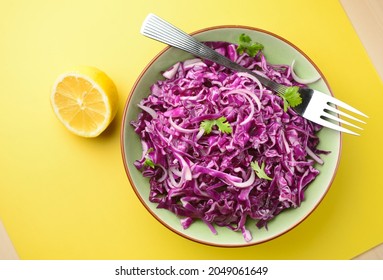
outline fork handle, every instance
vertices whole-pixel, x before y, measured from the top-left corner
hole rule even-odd
[[[250,74],[257,78],[263,85],[278,92],[280,87],[283,94],[284,90],[279,84],[259,75],[248,69],[234,62],[200,42],[193,37],[186,33],[164,20],[153,14],[149,14],[144,21],[141,30],[141,34],[153,39],[164,43],[190,53],[198,57],[209,60],[226,67],[237,72],[245,72]]]

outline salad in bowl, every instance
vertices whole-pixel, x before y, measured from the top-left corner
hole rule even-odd
[[[296,226],[315,209],[329,188],[335,172],[340,152],[340,134],[326,129],[303,118],[293,110],[294,105],[299,103],[299,95],[295,89],[299,86],[316,87],[329,94],[330,90],[322,74],[312,61],[296,47],[281,37],[265,31],[248,27],[224,26],[199,31],[194,34],[199,40],[228,58],[263,76],[285,85],[291,89],[283,95],[277,94],[266,88],[254,77],[246,73],[238,73],[210,61],[194,57],[173,48],[167,48],[152,60],[136,82],[125,108],[121,141],[124,164],[133,189],[148,210],[161,222],[173,231],[194,241],[217,246],[243,246],[260,243],[276,237]]]

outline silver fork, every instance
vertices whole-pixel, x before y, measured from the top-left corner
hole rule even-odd
[[[210,48],[193,37],[157,16],[153,14],[149,14],[144,21],[141,30],[141,34],[156,40],[190,53],[198,57],[209,60],[226,67],[237,72],[245,72],[254,76],[266,87],[280,94],[284,93],[287,87],[263,77],[244,67],[234,62]],[[307,88],[299,88],[299,92],[302,98],[302,103],[294,108],[296,112],[305,118],[313,122],[338,131],[355,135],[359,134],[338,124],[341,123],[362,130],[362,128],[356,125],[338,117],[339,115],[364,124],[365,122],[349,114],[339,110],[337,106],[342,107],[347,110],[361,116],[368,118],[368,116],[347,104],[331,96],[313,89]]]

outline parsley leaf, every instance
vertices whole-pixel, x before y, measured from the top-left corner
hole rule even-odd
[[[238,54],[242,55],[245,51],[249,56],[253,57],[259,52],[257,51],[263,50],[264,46],[258,42],[252,43],[252,39],[247,35],[243,33],[239,36],[239,40],[237,49],[236,49]]]
[[[212,130],[212,128],[215,124],[215,120],[205,120],[201,122],[200,127],[201,128],[205,131],[205,134],[210,134]]]
[[[147,157],[144,162],[144,165],[150,167],[154,169],[155,168],[155,164],[154,163],[151,159]]]
[[[144,166],[146,166],[150,167],[154,169],[155,167],[155,165],[151,158],[149,157],[149,153],[155,150],[153,149],[155,148],[149,148],[146,153],[145,157]]]
[[[222,116],[222,117],[219,118],[214,120],[205,120],[201,122],[200,127],[202,129],[206,132],[204,133],[207,134],[211,133],[213,126],[217,126],[219,131],[223,132],[224,133],[229,134],[232,132],[232,128],[229,123],[228,123],[226,118]]]
[[[224,133],[229,134],[232,132],[232,128],[229,123],[228,123],[226,118],[223,116],[216,120],[216,125],[217,125],[219,130]]]
[[[288,87],[283,94],[277,94],[283,99],[284,103],[284,111],[286,112],[289,107],[293,107],[297,106],[302,103],[302,99],[299,92],[298,93],[299,87],[297,86],[291,86],[293,87]]]
[[[255,160],[255,162],[251,162],[251,166],[253,170],[254,170],[256,174],[259,178],[268,180],[272,180],[272,178],[271,178],[266,174],[264,170],[265,166],[265,164],[263,161],[260,168],[258,164]]]

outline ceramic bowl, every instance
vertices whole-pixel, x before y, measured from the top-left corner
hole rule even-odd
[[[193,56],[172,47],[166,47],[152,59],[142,72],[136,81],[126,102],[123,117],[121,133],[121,147],[124,166],[131,186],[144,207],[161,223],[175,233],[194,241],[205,244],[224,247],[237,247],[253,245],[271,240],[289,231],[299,224],[313,212],[322,200],[329,189],[334,178],[339,160],[341,147],[341,133],[327,129],[322,129],[319,133],[320,143],[318,148],[332,152],[327,155],[323,155],[324,164],[315,167],[320,170],[320,175],[311,183],[305,192],[305,198],[300,207],[283,212],[268,223],[268,229],[258,229],[253,221],[247,222],[247,228],[251,231],[253,239],[247,243],[240,232],[235,232],[223,227],[216,227],[218,234],[214,235],[202,221],[196,221],[186,231],[182,228],[179,217],[167,210],[157,209],[157,205],[149,201],[149,182],[134,165],[135,160],[140,159],[142,151],[140,140],[130,124],[131,121],[136,119],[141,109],[136,105],[150,93],[150,86],[160,79],[163,79],[161,73],[177,62],[185,60]],[[325,93],[332,95],[329,85],[322,73],[312,60],[297,47],[285,39],[275,34],[252,27],[240,26],[218,26],[204,29],[191,34],[201,41],[224,41],[236,43],[240,35],[244,33],[265,46],[264,51],[267,60],[273,64],[290,64],[295,59],[296,63],[295,70],[297,74],[304,78],[319,74],[322,78],[309,86]],[[317,224],[318,229],[323,225]]]

